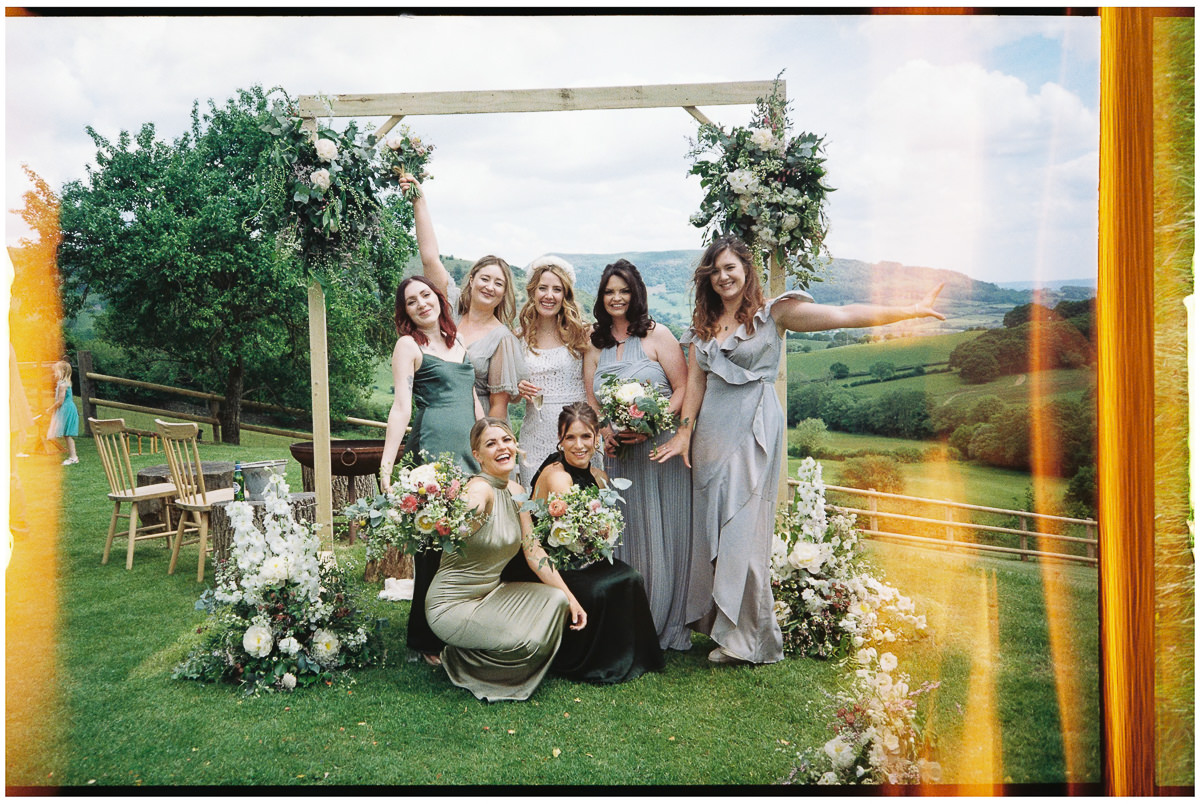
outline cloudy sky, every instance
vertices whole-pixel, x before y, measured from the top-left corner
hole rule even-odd
[[[163,139],[185,131],[194,100],[224,102],[239,87],[277,85],[297,95],[603,86],[769,80],[784,69],[794,129],[825,136],[831,185],[829,246],[832,256],[952,269],[986,281],[1082,278],[1096,275],[1099,68],[1099,20],[1095,16],[675,16],[171,17],[8,18],[5,25],[6,71],[5,208],[20,206],[25,162],[54,186],[82,177],[96,152],[83,127],[91,125],[107,138],[153,121]],[[410,117],[404,122],[437,146],[427,189],[443,253],[470,258],[495,252],[520,265],[545,252],[603,253],[701,247],[700,232],[687,223],[702,195],[685,154],[697,124],[681,109]],[[703,107],[712,120],[726,126],[747,124],[751,106]],[[18,218],[6,216],[6,243],[12,246],[23,233]]]

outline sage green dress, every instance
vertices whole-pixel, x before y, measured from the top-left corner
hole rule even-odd
[[[507,489],[507,481],[480,474],[495,490],[490,518],[455,552],[444,555],[440,567],[429,588],[426,600],[426,612],[430,628],[447,645],[441,653],[442,665],[451,681],[483,700],[527,700],[547,672],[560,644],[570,607],[563,591],[543,583],[500,582],[501,569],[521,550],[521,529],[517,505]]]
[[[411,421],[412,427],[406,445],[406,452],[413,455],[419,465],[425,463],[444,453],[451,453],[460,469],[472,475],[480,469],[471,452],[469,440],[470,431],[475,421],[475,408],[472,390],[475,379],[475,369],[468,358],[454,362],[423,352],[422,363],[415,372],[412,394],[415,411]],[[406,642],[410,650],[425,654],[438,654],[442,648],[442,643],[425,622],[425,594],[438,568],[441,552],[437,550],[427,550],[414,556],[414,589],[408,624]]]

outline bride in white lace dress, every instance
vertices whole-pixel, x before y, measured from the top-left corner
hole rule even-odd
[[[520,396],[527,401],[518,445],[524,453],[519,466],[521,484],[528,489],[533,475],[547,456],[558,447],[557,419],[564,405],[586,400],[583,382],[582,362],[589,333],[575,299],[573,266],[554,255],[537,258],[529,267],[530,278],[526,286],[527,300],[519,315],[520,335],[525,347],[525,365],[529,378],[519,383]]]

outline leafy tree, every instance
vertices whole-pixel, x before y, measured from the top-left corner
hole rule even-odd
[[[829,370],[834,379],[844,379],[851,373],[848,365],[839,361],[830,365]]]
[[[35,362],[53,361],[62,357],[63,345],[56,260],[61,238],[59,225],[60,207],[59,199],[46,182],[28,166],[22,165],[23,170],[33,187],[23,194],[24,206],[14,211],[25,221],[34,236],[19,239],[18,247],[8,249],[14,272],[11,288],[9,317],[10,341],[19,360]]]
[[[996,395],[987,395],[979,398],[972,403],[969,409],[969,420],[978,423],[988,423],[996,416],[1004,412],[1007,408],[1007,404]]]
[[[1042,321],[1059,320],[1059,315],[1053,310],[1035,302],[1019,305],[1006,313],[1003,318],[1003,325],[1007,328],[1013,328],[1032,321]]]
[[[154,124],[144,124],[134,138],[123,130],[114,143],[88,128],[98,151],[86,181],[70,181],[63,189],[61,266],[68,314],[76,311],[90,292],[104,300],[97,331],[107,340],[133,354],[147,371],[170,375],[174,383],[224,393],[220,418],[225,439],[239,444],[242,398],[251,394],[276,403],[307,408],[309,397],[307,296],[298,262],[277,248],[273,231],[256,225],[263,212],[262,177],[269,175],[268,158],[274,138],[260,128],[269,113],[269,94],[255,86],[218,106],[210,100],[205,114],[194,104],[190,131],[170,143],[157,138]],[[336,412],[350,412],[364,397],[373,362],[388,350],[393,291],[411,248],[406,219],[392,206],[379,241],[365,245],[326,289],[331,407]]]
[[[949,439],[949,446],[957,450],[960,455],[964,457],[969,456],[969,449],[970,443],[975,431],[980,425],[971,423],[961,425],[955,429]]]
[[[896,374],[895,365],[889,361],[876,361],[869,369],[870,374],[880,381],[886,381],[891,379]]]
[[[1080,467],[1070,481],[1063,499],[1071,515],[1087,518],[1095,517],[1097,510],[1097,472],[1094,464],[1089,464]]]
[[[801,458],[811,456],[815,457],[825,444],[827,440],[827,427],[824,421],[817,418],[806,418],[796,424],[789,435],[789,454]]]
[[[841,476],[842,484],[849,487],[892,493],[902,493],[905,488],[899,462],[894,458],[877,455],[869,455],[847,460],[842,470]]]
[[[983,350],[973,350],[963,355],[958,361],[953,361],[954,353],[952,353],[952,367],[957,368],[963,381],[972,384],[983,384],[996,379],[1001,373],[999,363],[995,355]]]

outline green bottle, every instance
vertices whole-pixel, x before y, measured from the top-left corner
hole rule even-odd
[[[242,469],[240,462],[235,462],[235,467],[233,477],[234,501],[245,501],[245,488]]]

